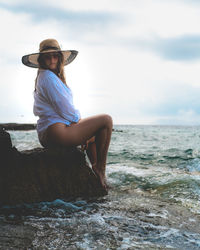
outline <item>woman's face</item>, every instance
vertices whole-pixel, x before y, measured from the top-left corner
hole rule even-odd
[[[54,53],[48,53],[44,54],[44,60],[46,65],[48,69],[52,70],[56,70],[57,69],[58,59],[59,56],[58,53],[54,52],[56,53],[52,52]]]

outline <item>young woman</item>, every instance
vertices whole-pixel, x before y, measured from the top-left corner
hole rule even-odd
[[[64,66],[72,62],[76,56],[78,52],[74,50],[61,50],[58,42],[54,39],[46,39],[40,43],[39,53],[30,54],[22,57],[22,62],[27,66],[35,68],[39,68],[38,71],[35,84],[34,99],[34,115],[39,116],[37,123],[37,131],[40,142],[44,147],[63,146],[74,146],[81,145],[85,148],[94,172],[98,176],[103,187],[107,189],[105,174],[107,154],[110,142],[112,130],[112,119],[108,114],[103,114],[81,119],[79,111],[74,107],[72,93],[66,82],[64,72]]]

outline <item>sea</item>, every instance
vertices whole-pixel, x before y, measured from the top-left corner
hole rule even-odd
[[[15,229],[18,234],[18,242],[16,238],[14,249],[118,249],[180,249],[184,250],[200,249],[200,126],[170,126],[114,125],[111,141],[108,154],[106,171],[107,181],[110,187],[108,195],[103,197],[86,200],[80,198],[72,201],[58,199],[54,201],[20,205],[11,207],[7,206],[0,208],[0,219],[6,225],[5,230],[15,225]],[[29,131],[9,131],[13,144],[19,151],[40,147],[36,131],[32,130]],[[25,239],[20,242],[20,237]]]

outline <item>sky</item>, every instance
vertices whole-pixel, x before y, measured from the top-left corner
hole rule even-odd
[[[0,83],[0,123],[10,122],[29,123],[36,123],[38,118],[33,115],[33,101],[34,82],[36,77],[37,69],[26,67],[21,63],[22,55],[39,52],[39,42],[48,38],[55,38],[64,50],[73,49],[79,52],[75,60],[69,65],[65,67],[66,80],[73,93],[75,106],[80,110],[82,118],[102,113],[106,113],[112,116],[114,124],[188,125],[200,125],[200,1],[196,0],[88,0],[75,0],[71,1],[57,0],[36,0],[32,1],[22,0],[0,0],[0,64],[1,68]]]

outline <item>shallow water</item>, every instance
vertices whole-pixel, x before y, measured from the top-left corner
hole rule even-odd
[[[101,199],[85,200],[78,199],[75,201],[59,200],[28,205],[0,208],[1,222],[1,235],[6,233],[6,228],[18,234],[18,240],[13,238],[12,244],[17,248],[25,245],[37,249],[181,249],[200,249],[200,127],[168,126],[127,126],[115,126],[108,155],[107,176],[111,188],[108,195]],[[10,131],[13,144],[20,150],[35,148],[40,146],[37,138],[36,131]],[[7,244],[4,237],[0,245]]]

